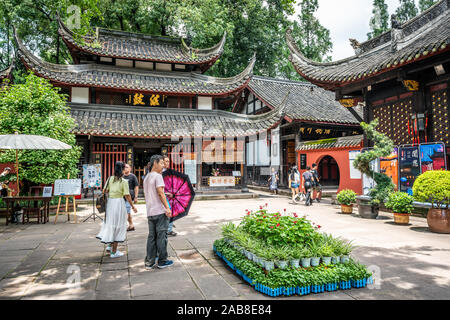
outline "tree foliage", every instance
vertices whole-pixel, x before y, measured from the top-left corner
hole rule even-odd
[[[372,13],[373,15],[370,20],[369,24],[371,32],[367,33],[368,39],[372,39],[389,30],[389,18],[388,7],[384,0],[373,0],[373,6]]]
[[[399,0],[400,4],[398,8],[396,9],[395,13],[397,18],[399,22],[403,23],[413,18],[418,14],[418,10],[417,8],[414,0]]]
[[[436,0],[419,0],[419,8],[420,12],[422,12],[426,10],[436,3],[438,1]]]
[[[76,146],[75,135],[70,132],[74,125],[74,120],[69,114],[66,102],[67,96],[58,93],[59,89],[54,87],[45,79],[36,76],[30,73],[25,78],[25,83],[6,86],[0,89],[0,134],[12,134],[16,132],[23,134],[42,135],[62,141],[72,146],[71,150],[25,150],[19,152],[19,160],[21,168],[19,172],[20,180],[25,179],[34,183],[51,183],[58,179],[67,178],[68,172],[72,177],[76,177],[78,173],[77,165],[81,152],[81,147]],[[0,163],[15,162],[15,151],[7,151],[0,154]]]
[[[385,174],[376,172],[372,170],[370,164],[373,160],[390,155],[393,150],[393,141],[386,136],[376,131],[376,128],[378,124],[378,120],[374,120],[368,124],[362,121],[360,124],[368,138],[374,142],[374,147],[368,151],[359,154],[354,161],[353,166],[361,172],[369,177],[373,178],[376,184],[375,188],[370,190],[369,195],[372,198],[371,203],[374,205],[378,205],[386,200],[388,196],[395,188],[395,187],[390,178]]]

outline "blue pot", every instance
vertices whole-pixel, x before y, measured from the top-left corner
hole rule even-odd
[[[307,268],[311,266],[311,258],[302,258],[301,261],[302,267]]]
[[[282,269],[286,269],[288,265],[288,261],[277,261],[277,266]]]
[[[311,266],[314,266],[315,267],[319,265],[320,263],[320,257],[312,257],[311,260]]]
[[[291,266],[294,268],[299,268],[300,260],[298,259],[292,259],[290,262]]]
[[[340,258],[340,262],[343,263],[347,263],[349,260],[349,256],[345,255],[346,256],[341,256]]]
[[[331,259],[333,258],[329,257],[322,257],[322,260],[325,265],[330,265],[331,263]]]
[[[264,268],[268,271],[269,271],[273,270],[275,266],[274,267],[274,262],[272,261],[266,261],[265,264]]]
[[[331,258],[331,262],[332,264],[336,264],[340,263],[340,258],[338,255],[337,257],[333,257]]]

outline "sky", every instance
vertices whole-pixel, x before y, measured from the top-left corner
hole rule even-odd
[[[323,26],[330,30],[330,34],[333,45],[332,60],[334,61],[354,55],[354,51],[349,42],[349,38],[353,38],[361,42],[366,41],[369,30],[369,22],[372,15],[372,6],[373,0],[319,0],[319,8],[315,15]],[[389,15],[394,13],[399,4],[399,0],[385,0],[388,7]],[[301,10],[297,7],[296,11],[298,14]],[[416,0],[416,5],[418,5],[418,0]]]

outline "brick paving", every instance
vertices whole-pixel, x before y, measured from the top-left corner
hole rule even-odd
[[[450,299],[450,235],[436,234],[427,231],[425,218],[412,217],[410,226],[394,226],[391,214],[382,212],[378,220],[367,220],[354,216],[340,215],[338,206],[323,203],[308,207],[290,204],[286,196],[270,196],[264,194],[258,199],[195,201],[188,216],[175,222],[178,236],[169,238],[169,255],[175,262],[172,267],[165,269],[145,270],[144,261],[147,233],[147,225],[144,205],[138,205],[139,212],[134,218],[137,231],[128,233],[128,240],[118,247],[127,255],[113,260],[105,253],[105,247],[95,237],[100,227],[100,220],[76,224],[67,222],[63,214],[56,225],[51,222],[44,225],[33,224],[4,226],[4,220],[0,220],[0,299],[199,299],[223,299],[232,300],[261,299],[274,299],[255,291],[239,277],[232,272],[212,251],[212,244],[220,235],[219,225],[224,222],[239,220],[245,209],[254,209],[268,201],[269,209],[280,210],[287,209],[302,214],[307,214],[310,219],[322,226],[322,231],[354,241],[358,246],[352,255],[367,265],[374,265],[380,268],[381,286],[377,289],[356,289],[303,296],[281,297],[277,299]],[[78,210],[80,216],[86,216],[92,210],[87,206]],[[79,275],[79,285],[70,284],[71,278],[76,280]]]

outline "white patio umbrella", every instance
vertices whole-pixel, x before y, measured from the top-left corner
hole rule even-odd
[[[4,135],[0,135],[0,150],[16,150],[16,165],[17,187],[17,196],[19,193],[19,180],[18,173],[19,169],[18,154],[18,150],[64,150],[71,149],[71,146],[58,140],[44,136],[19,134],[17,132],[14,134]]]

